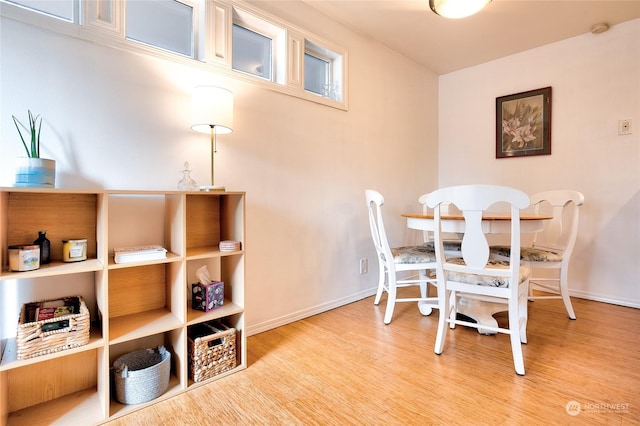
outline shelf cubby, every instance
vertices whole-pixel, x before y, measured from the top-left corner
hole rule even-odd
[[[181,326],[173,330],[161,333],[155,333],[147,336],[117,344],[111,344],[109,350],[110,356],[109,361],[109,365],[113,365],[118,358],[123,355],[137,350],[144,349],[155,348],[159,346],[164,346],[171,354],[171,370],[169,380],[169,385],[166,391],[156,399],[140,404],[124,404],[116,400],[115,389],[110,389],[109,415],[113,417],[125,415],[132,411],[136,410],[175,395],[185,390],[186,376],[182,365],[184,361],[182,354],[185,350],[184,346],[185,332]],[[112,380],[110,385],[115,386]]]
[[[65,356],[45,357],[39,361],[1,372],[11,396],[8,401],[9,424],[42,424],[59,423],[63,417],[70,424],[84,424],[101,421],[105,417],[98,391],[98,363],[100,348],[91,350],[69,351]]]
[[[184,321],[185,303],[182,290],[184,281],[182,264],[177,262],[153,263],[125,268],[110,270],[108,274],[109,328],[110,341],[119,341],[146,335],[155,330],[167,330],[175,327]]]

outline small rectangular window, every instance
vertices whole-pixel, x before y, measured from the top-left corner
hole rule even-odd
[[[304,60],[304,67],[305,71],[304,86],[305,90],[324,96],[328,96],[330,81],[330,62],[309,53],[305,53]]]
[[[78,0],[60,0],[56,1],[46,0],[7,0],[7,1],[24,7],[30,9],[71,22],[77,23],[78,17],[79,4]]]
[[[233,26],[232,51],[232,69],[263,78],[272,81],[272,39],[256,32],[234,23]]]
[[[343,77],[343,55],[311,41],[305,39],[304,70],[304,89],[309,92],[314,93],[329,99],[337,101],[341,101],[343,95],[340,86],[344,84]]]
[[[193,7],[189,5],[176,0],[159,0],[149,1],[137,0],[133,1],[129,0],[126,4],[126,38],[191,57],[194,57],[194,16]]]

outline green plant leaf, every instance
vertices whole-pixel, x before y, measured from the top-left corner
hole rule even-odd
[[[19,125],[23,127],[26,131],[27,130],[26,126],[23,125],[16,117],[12,115],[12,116],[14,123],[24,147],[27,154],[30,158],[30,153],[25,140],[20,129]]]
[[[42,119],[40,119],[40,122],[38,127],[37,138],[37,146],[36,157],[39,158],[40,158],[40,137],[41,133]]]
[[[37,147],[36,145],[37,141],[36,132],[36,125],[37,115],[35,118],[34,116],[30,110],[28,110],[29,120],[30,124],[31,138],[31,157],[36,158],[38,157]]]
[[[42,122],[40,115],[35,115],[28,109],[29,125],[29,129],[12,114],[13,119],[28,157],[35,158],[40,158],[40,138]],[[22,133],[21,126],[26,132],[30,134],[30,147],[27,145],[26,140]],[[41,121],[38,123],[38,118]]]

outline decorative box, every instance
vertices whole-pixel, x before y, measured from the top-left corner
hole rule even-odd
[[[214,281],[208,284],[196,283],[192,284],[192,309],[208,312],[223,305],[224,301],[224,282]]]
[[[21,360],[85,345],[89,342],[90,332],[90,314],[82,296],[72,296],[59,299],[46,300],[24,304],[21,309],[16,337],[17,347],[17,359]],[[56,308],[51,312],[50,307]]]
[[[235,368],[237,364],[236,355],[236,329],[228,327],[220,322],[214,322],[212,323],[200,323],[189,328],[188,335],[189,375],[194,382],[199,382],[210,378],[221,373]]]

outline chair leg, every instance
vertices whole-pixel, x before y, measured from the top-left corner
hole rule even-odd
[[[387,303],[385,311],[384,320],[384,324],[390,324],[393,314],[396,301],[397,290],[396,277],[392,277],[389,273],[388,282],[388,288]]]
[[[449,302],[449,306],[447,312],[450,320],[449,324],[449,328],[454,329],[456,325],[454,321],[457,319],[457,307],[458,297],[455,291],[449,291],[449,297],[448,295]]]
[[[524,375],[525,371],[521,344],[520,327],[520,315],[518,307],[520,301],[513,303],[514,302],[509,303],[509,318],[510,340],[511,344],[515,370],[518,375]]]
[[[534,296],[533,292],[533,288],[531,285],[527,285],[527,297],[528,301],[534,301],[533,296]],[[533,272],[533,269],[530,262],[523,262],[525,261],[521,262],[521,266],[524,266],[528,268]]]
[[[446,330],[447,319],[450,315],[450,309],[452,309],[450,302],[452,292],[444,289],[438,288],[439,316],[436,339],[434,347],[434,352],[439,355],[443,352],[447,329]]]
[[[379,262],[379,280],[378,287],[376,295],[374,302],[374,305],[378,305],[380,301],[385,288],[386,272],[384,264],[381,263],[383,262]]]
[[[568,274],[567,267],[563,265],[560,271],[560,279],[559,288],[561,296],[570,319],[575,320],[576,316],[572,306],[568,290]]]
[[[519,321],[518,323],[521,343],[527,343],[527,336],[526,331],[528,319],[528,299],[527,295],[529,294],[529,284],[528,280],[520,286],[519,291],[518,301],[519,309]]]

